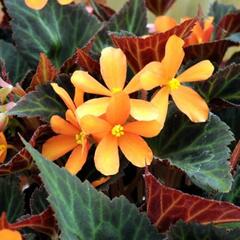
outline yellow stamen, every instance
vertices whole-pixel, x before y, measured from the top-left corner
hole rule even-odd
[[[77,144],[82,145],[85,137],[85,134],[83,132],[79,132],[81,133],[75,135],[75,137]]]
[[[120,88],[116,87],[112,89],[112,93],[115,94],[121,92],[123,90]]]
[[[5,151],[6,150],[6,146],[4,144],[0,144],[0,152]]]
[[[122,136],[123,134],[124,136],[124,129],[122,125],[118,124],[119,125],[115,125],[112,129],[112,135],[118,137]]]
[[[168,86],[169,86],[171,90],[175,90],[179,88],[181,84],[179,80],[175,78],[173,78],[169,81]]]

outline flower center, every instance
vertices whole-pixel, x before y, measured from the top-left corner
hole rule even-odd
[[[119,125],[115,125],[112,129],[112,135],[118,137],[122,136],[123,134],[124,136],[124,129],[122,125],[118,124]]]
[[[83,132],[79,132],[81,133],[75,135],[75,139],[77,143],[77,144],[82,145],[83,143],[84,137],[85,139],[85,134]]]
[[[122,91],[122,89],[117,87],[114,87],[112,90],[113,95],[114,94],[118,93]]]
[[[6,146],[4,144],[0,144],[0,152],[5,151],[6,150]]]
[[[180,85],[180,81],[176,78],[173,78],[169,81],[168,86],[169,86],[171,90],[175,90],[179,88],[181,84]]]

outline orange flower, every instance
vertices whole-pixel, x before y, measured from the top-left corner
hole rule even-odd
[[[65,116],[66,120],[56,115],[52,116],[50,122],[51,127],[54,132],[59,135],[52,137],[46,141],[43,145],[42,150],[42,154],[49,160],[53,161],[63,156],[68,152],[72,151],[72,152],[68,159],[65,167],[70,173],[75,174],[80,171],[86,161],[90,145],[87,139],[86,134],[82,131],[80,126],[76,118],[74,113],[76,108],[83,102],[83,92],[75,90],[75,97],[73,102],[67,92],[63,88],[59,87],[55,82],[51,84],[55,91],[62,99],[65,103],[69,109],[66,112]]]
[[[203,21],[199,20],[196,23],[192,30],[192,32],[189,37],[185,40],[186,44],[186,45],[190,45],[203,43],[208,42],[211,40],[212,33],[214,29],[213,22],[214,17],[209,17]],[[167,16],[161,16],[157,17],[154,23],[156,32],[165,32],[171,29],[176,26],[177,26],[177,23],[175,19],[171,17]],[[180,21],[183,22],[190,19],[189,17],[185,17]]]
[[[119,158],[118,147],[119,147],[127,159],[134,165],[138,167],[143,167],[151,163],[153,156],[152,151],[142,137],[151,137],[156,136],[159,132],[159,123],[156,121],[136,121],[128,122],[130,111],[130,101],[129,97],[126,93],[122,92],[114,95],[111,99],[104,118],[97,117],[92,115],[85,116],[79,119],[80,124],[83,130],[88,134],[92,134],[93,137],[100,140],[97,146],[94,158],[96,169],[105,175],[112,175],[117,173],[119,169]]]
[[[0,132],[0,163],[3,163],[6,158],[7,152],[7,142],[3,132]]]
[[[122,50],[110,47],[108,47],[102,50],[100,61],[101,73],[104,81],[107,87],[104,86],[92,77],[85,71],[75,71],[72,76],[71,80],[74,86],[79,88],[88,93],[97,94],[107,96],[87,101],[83,104],[77,109],[77,114],[79,118],[85,115],[90,114],[95,116],[99,116],[105,113],[111,97],[120,92],[124,92],[128,94],[138,91],[141,87],[139,77],[141,72],[134,76],[132,80],[124,87],[126,79],[127,67],[127,62],[126,57],[122,51]],[[150,103],[146,101],[139,99],[130,99],[131,108],[130,113],[131,116],[138,120],[143,120],[147,121],[154,120],[158,117],[158,112],[156,108]]]
[[[40,9],[44,8],[48,1],[49,0],[25,0],[25,4],[30,8],[37,10],[42,10]],[[69,4],[74,1],[72,0],[57,0],[59,4],[64,5]]]
[[[5,240],[22,240],[22,238],[21,234],[17,231],[15,231],[7,229],[4,229],[0,230],[0,239]]]
[[[169,30],[177,25],[177,23],[175,19],[169,16],[160,16],[156,17],[156,18],[154,22],[155,27],[155,31],[160,32],[165,32]]]
[[[206,60],[199,62],[186,70],[176,77],[176,74],[180,67],[184,57],[184,53],[183,49],[184,41],[175,35],[172,35],[166,43],[165,51],[165,55],[162,62],[150,62],[142,71],[141,79],[142,87],[147,90],[150,90],[158,86],[162,88],[158,91],[157,91],[151,102],[155,104],[159,109],[160,114],[158,120],[163,127],[163,125],[167,114],[169,94],[172,96],[173,100],[179,109],[189,117],[192,122],[203,122],[207,120],[209,112],[208,106],[198,93],[193,90],[189,87],[182,85],[185,83],[199,81],[208,79],[212,75],[214,68],[210,61]]]
[[[186,45],[200,44],[202,43],[209,42],[211,39],[212,34],[214,30],[213,22],[214,18],[212,17],[208,17],[208,18],[203,21],[204,22],[198,21],[197,21],[194,27],[190,36],[186,40]]]

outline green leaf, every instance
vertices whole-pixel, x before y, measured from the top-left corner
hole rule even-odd
[[[28,65],[24,59],[18,52],[16,48],[13,44],[0,40],[0,59],[2,59],[5,64],[7,73],[9,74],[9,78],[12,82],[14,84],[21,81],[24,76],[29,68]]]
[[[108,240],[127,239],[136,240],[141,239],[148,240],[155,240],[162,239],[155,229],[150,223],[147,217],[143,214],[141,214],[135,206],[129,203],[125,197],[115,198],[111,201],[107,196],[93,188],[86,180],[83,184],[76,176],[73,176],[67,172],[64,168],[60,168],[52,162],[44,159],[40,153],[23,140],[26,148],[32,156],[36,163],[41,173],[41,177],[49,194],[49,201],[56,214],[57,220],[62,233],[61,239],[68,240],[86,239],[99,240],[110,239]]]
[[[208,81],[204,81],[200,83],[195,85],[196,89],[209,101],[213,99],[219,98],[229,102],[233,104],[240,105],[240,64],[231,64],[215,73],[213,76],[208,79]]]
[[[232,107],[228,107],[230,108],[223,108],[215,110],[214,113],[215,114],[219,116],[221,120],[225,122],[231,129],[231,130],[234,134],[236,140],[239,140],[240,138],[240,126],[239,122],[240,116],[240,108]]]
[[[228,231],[225,229],[218,228],[213,226],[214,225],[202,225],[197,223],[193,223],[187,224],[182,221],[178,221],[175,225],[171,227],[169,232],[168,233],[168,239],[171,240],[203,240],[201,239],[208,240],[240,240],[240,229],[232,230],[233,231]]]
[[[18,219],[17,218],[21,217],[24,211],[24,198],[22,193],[20,189],[19,182],[17,178],[12,176],[9,176],[5,177],[1,177],[0,180],[0,216],[2,212],[6,212],[8,222],[12,223],[16,221]]]
[[[240,168],[238,167],[237,171],[234,177],[234,181],[231,189],[230,192],[221,194],[221,193],[216,194],[214,198],[214,199],[223,201],[227,201],[239,206],[240,206]]]
[[[17,102],[16,106],[11,109],[8,113],[8,115],[12,116],[25,117],[39,117],[43,120],[45,121],[49,121],[51,117],[51,116],[55,115],[64,116],[64,115],[66,111],[67,110],[65,105],[59,97],[54,91],[50,84],[46,84],[48,85],[42,85],[38,87],[37,87],[36,91],[31,92],[27,94],[27,95],[23,97]],[[58,77],[57,82],[62,87],[64,83],[65,84],[69,83],[69,77],[63,74]]]
[[[215,1],[211,6],[209,10],[208,16],[209,15],[214,17],[214,25],[217,26],[222,17],[223,17],[227,14],[236,10],[236,7],[234,5],[230,5],[229,3],[229,5],[220,3],[217,2],[219,1]]]
[[[172,109],[169,112],[164,128],[158,136],[149,140],[150,147],[153,151],[155,156],[161,159],[168,159],[171,163],[184,171],[196,185],[207,191],[214,190],[221,192],[227,192],[230,190],[232,182],[232,175],[231,177],[228,161],[230,155],[230,151],[228,145],[234,140],[233,135],[230,131],[228,126],[216,116],[211,113],[208,122],[204,123],[192,123],[182,114]]]
[[[36,66],[38,62],[40,52],[45,53],[52,61],[58,67],[69,57],[75,52],[76,48],[80,48],[84,46],[98,30],[101,25],[97,18],[89,14],[85,9],[83,5],[71,6],[70,5],[62,6],[54,0],[49,1],[46,7],[40,11],[32,10],[25,5],[24,0],[5,0],[5,4],[8,12],[12,19],[11,23],[13,31],[13,36],[18,48],[21,53],[28,61],[31,66]]]
[[[94,42],[93,49],[95,52],[100,53],[103,48],[113,44],[112,43],[111,40],[108,34],[108,31],[115,32],[126,31],[139,36],[146,34],[147,34],[147,29],[146,27],[147,25],[146,8],[144,0],[129,0],[123,7],[120,11],[111,17],[109,21],[101,31],[97,34]]]

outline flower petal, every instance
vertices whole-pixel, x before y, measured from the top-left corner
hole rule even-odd
[[[123,53],[121,49],[119,49],[111,47],[107,47],[102,50],[100,59],[100,63],[101,73],[104,80],[109,89],[112,91],[114,88],[122,90],[124,86],[126,78],[127,68],[127,62],[125,54]]]
[[[98,137],[102,136],[103,137],[108,134],[112,127],[107,121],[97,117],[91,115],[87,115],[78,120],[80,124],[80,125],[85,134],[88,135],[92,134],[93,135],[98,135]]]
[[[158,108],[159,114],[157,121],[159,122],[160,126],[159,126],[161,130],[163,128],[166,118],[168,109],[168,105],[169,95],[170,91],[168,87],[164,87],[160,89],[152,99],[151,102],[153,104]]]
[[[74,1],[72,0],[57,0],[59,4],[64,5],[70,4],[70,3]]]
[[[0,232],[0,239],[5,240],[21,240],[23,239],[20,233],[20,232],[8,229],[1,229]]]
[[[107,176],[116,174],[119,170],[119,160],[118,145],[117,138],[112,135],[113,134],[108,134],[107,136],[103,138],[97,146],[95,153],[94,159],[96,168],[98,171]]]
[[[164,68],[163,70],[163,65],[159,62],[151,62],[145,66],[141,72],[142,72],[140,79],[142,88],[146,90],[150,90],[158,86],[160,86],[167,83],[169,79],[166,78]]]
[[[0,150],[0,163],[3,163],[5,161],[7,154],[7,147],[6,145],[6,149]]]
[[[131,116],[135,119],[141,121],[147,121],[156,120],[159,116],[159,112],[157,108],[151,103],[144,100],[138,99],[130,99],[131,108],[130,113]]]
[[[5,161],[7,154],[7,142],[5,136],[3,132],[0,132],[0,145],[3,145],[1,146],[0,155],[0,163],[3,163]]]
[[[135,75],[129,82],[125,88],[123,90],[126,94],[130,94],[139,90],[143,88],[142,87],[140,81],[141,71]]]
[[[183,49],[184,41],[180,38],[175,35],[172,35],[168,40],[166,44],[165,51],[165,55],[161,63],[162,63],[165,70],[165,79],[166,77],[169,81],[170,80],[175,77],[176,74],[181,65],[182,62],[185,54],[184,53]]]
[[[6,146],[7,146],[7,142],[5,136],[3,132],[0,132],[0,144],[2,144]]]
[[[52,129],[55,133],[63,135],[74,136],[80,132],[80,130],[68,122],[64,119],[57,115],[53,115],[50,120],[50,124]]]
[[[89,100],[85,102],[77,108],[76,113],[76,114],[78,118],[79,119],[86,115],[100,116],[106,113],[108,105],[109,105],[110,99],[109,97],[100,97],[102,98],[97,98]]]
[[[153,137],[159,134],[160,131],[159,124],[157,121],[133,121],[135,122],[126,123],[128,124],[124,125],[124,132],[132,133],[133,134],[140,135],[144,137]]]
[[[72,136],[58,135],[53,137],[52,137],[46,141],[43,145],[42,150],[42,155],[48,159],[49,160],[53,160],[53,161],[61,157],[76,147],[77,145],[75,138],[75,135],[74,137]]]
[[[130,100],[128,95],[123,92],[115,94],[111,97],[106,113],[106,117],[107,121],[114,125],[117,124],[124,124],[128,118],[130,113]]]
[[[171,17],[167,16],[158,16],[155,20],[154,25],[155,23],[155,28],[157,32],[164,32],[169,30],[177,25],[177,23],[175,19]]]
[[[82,103],[83,105],[84,99],[84,93],[81,89],[76,87],[75,90],[74,98],[74,102],[76,106],[77,107],[81,105]]]
[[[43,7],[47,4],[48,0],[25,0],[25,4],[30,8],[37,10],[41,10],[39,9],[45,8]]]
[[[64,88],[60,87],[59,87],[57,83],[51,83],[51,87],[52,86],[54,90],[63,101],[69,109],[70,109],[74,112],[76,108],[71,98]]]
[[[176,90],[171,91],[171,94],[174,101],[177,106],[181,111],[187,115],[192,122],[205,122],[208,118],[209,113],[209,109],[205,101],[201,98],[199,94],[190,88],[182,85]]]
[[[72,152],[67,161],[65,167],[70,173],[74,175],[78,173],[81,170],[85,163],[86,162],[89,148],[86,143],[85,145],[80,145],[75,148]]]
[[[181,82],[187,82],[202,81],[208,79],[212,74],[214,70],[214,67],[212,63],[208,60],[204,60],[194,65],[186,70],[176,78]]]
[[[82,89],[85,92],[89,93],[102,95],[111,96],[111,92],[105,87],[96,80],[86,72],[82,71],[79,70],[74,72],[71,78],[71,81],[75,87]]]
[[[153,154],[151,150],[145,141],[139,136],[135,134],[134,134],[127,133],[125,134],[119,138],[119,146],[121,150],[127,159],[134,165],[138,167],[145,167],[145,166],[150,164],[153,158]]]
[[[67,121],[71,123],[71,124],[77,128],[79,128],[79,125],[76,117],[74,113],[69,109],[68,109],[65,114],[65,117]]]

